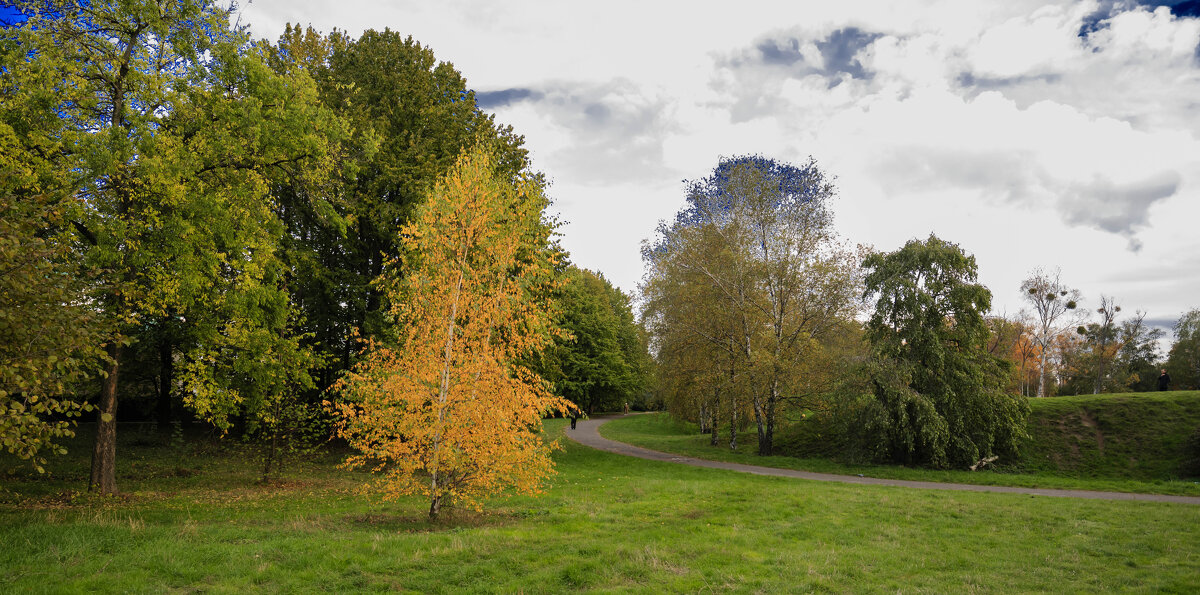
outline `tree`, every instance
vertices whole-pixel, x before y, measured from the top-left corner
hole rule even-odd
[[[798,368],[820,348],[820,339],[857,310],[860,278],[858,266],[859,255],[838,242],[828,204],[835,192],[832,184],[812,159],[801,168],[756,156],[723,159],[709,177],[689,183],[687,204],[671,226],[660,225],[661,241],[645,250],[652,268],[667,258],[714,289],[734,317],[731,338],[747,375],[760,455],[771,455],[778,409],[794,397]]]
[[[1036,343],[1028,317],[1023,314],[1015,317],[995,316],[988,318],[990,337],[987,348],[988,352],[1009,362],[1012,368],[1009,392],[1018,393],[1028,397],[1032,386],[1036,383],[1040,350]]]
[[[1045,388],[1047,356],[1055,340],[1074,319],[1063,319],[1063,316],[1076,309],[1081,294],[1078,290],[1066,287],[1060,280],[1060,272],[1057,268],[1052,274],[1039,268],[1034,270],[1029,278],[1022,282],[1021,289],[1024,299],[1031,305],[1036,326],[1035,339],[1040,351],[1039,362],[1039,375],[1037,397],[1044,397],[1046,393]]]
[[[991,292],[977,282],[976,261],[953,244],[931,235],[926,241],[912,240],[896,252],[868,255],[863,264],[867,269],[865,297],[874,298],[874,310],[867,324],[867,336],[876,355],[870,382],[874,399],[865,412],[862,436],[875,454],[905,464],[924,464],[936,467],[968,467],[987,457],[1015,454],[1029,408],[1023,397],[1003,393],[1005,374],[1001,360],[987,352],[989,330],[983,314],[990,308]]]
[[[313,177],[324,170],[320,159],[329,137],[339,132],[319,106],[311,79],[302,73],[278,77],[265,65],[263,49],[249,46],[243,32],[229,28],[230,11],[209,0],[131,1],[112,4],[41,0],[23,6],[30,17],[22,27],[5,33],[17,37],[22,51],[6,54],[3,76],[19,81],[45,72],[51,89],[20,86],[21,92],[47,102],[63,130],[62,158],[74,178],[62,189],[86,208],[71,223],[86,244],[85,261],[101,273],[92,287],[91,304],[103,312],[111,333],[104,339],[107,363],[99,399],[97,430],[89,488],[102,493],[115,493],[115,444],[119,378],[124,349],[151,320],[175,316],[196,319],[232,294],[253,295],[280,291],[269,272],[277,266],[276,245],[281,231],[265,197],[265,169],[277,169]]]
[[[1174,326],[1175,341],[1170,349],[1167,362],[1167,367],[1172,376],[1176,388],[1189,389],[1193,390],[1200,389],[1200,309],[1192,309],[1182,315],[1177,321]]]
[[[749,367],[738,341],[740,320],[728,294],[713,284],[695,263],[702,260],[706,269],[725,269],[733,266],[727,261],[730,254],[710,225],[678,229],[671,245],[643,246],[643,252],[649,271],[641,287],[643,302],[642,319],[651,337],[656,359],[656,387],[672,416],[697,423],[711,434],[711,444],[717,445],[720,424],[728,422],[729,448],[737,450],[739,432],[751,415]]]
[[[325,363],[316,373],[320,390],[329,387],[341,372],[353,365],[356,335],[375,338],[388,325],[386,295],[371,283],[382,274],[385,262],[401,263],[402,242],[395,232],[406,224],[425,198],[428,190],[454,165],[459,153],[481,138],[495,145],[498,174],[513,181],[528,164],[522,138],[478,108],[465,80],[450,62],[438,62],[431,48],[391,30],[367,30],[355,40],[336,30],[325,36],[290,24],[271,51],[270,64],[280,74],[308,73],[317,81],[320,99],[354,130],[338,150],[337,179],[323,192],[314,191],[307,181],[280,175],[271,180],[276,213],[285,226],[281,255],[292,273],[289,284],[293,301],[301,311],[299,330]]]
[[[550,242],[552,227],[540,218],[547,203],[538,179],[527,175],[513,184],[502,173],[493,153],[480,146],[464,154],[401,233],[406,249],[402,262],[390,261],[377,285],[389,299],[389,313],[395,320],[396,341],[372,340],[361,361],[338,385],[344,401],[333,405],[340,417],[336,432],[360,453],[349,458],[347,464],[381,473],[378,483],[387,499],[410,493],[429,498],[429,517],[436,520],[443,505],[452,502],[478,506],[480,498],[508,487],[534,494],[551,470],[550,448],[539,436],[542,415],[573,410],[572,404],[550,393],[545,381],[517,362],[550,343],[554,311],[543,299],[556,281],[555,266],[561,256]]]
[[[648,372],[646,346],[631,311],[628,297],[599,274],[571,266],[566,272],[566,282],[559,293],[560,314],[557,323],[570,336],[559,336],[542,355],[538,373],[554,384],[554,393],[567,399],[589,415],[597,411],[621,409],[621,404],[639,399],[646,388]]]
[[[1144,321],[1147,312],[1137,310],[1132,317],[1121,323],[1119,337],[1120,348],[1117,354],[1116,366],[1122,375],[1120,382],[1126,389],[1141,392],[1155,390],[1158,377],[1159,364],[1161,359],[1159,343],[1164,334],[1164,330],[1146,325]]]

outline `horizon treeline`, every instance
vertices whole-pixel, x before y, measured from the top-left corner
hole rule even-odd
[[[648,272],[642,289],[642,315],[656,359],[656,396],[674,416],[697,424],[715,446],[724,439],[736,450],[744,432],[753,432],[758,454],[773,455],[782,440],[788,453],[938,467],[973,468],[999,460],[1011,462],[1024,435],[1029,397],[1158,390],[1166,383],[1159,370],[1169,371],[1169,389],[1200,389],[1200,308],[1186,313],[1175,326],[1175,343],[1166,356],[1159,351],[1163,331],[1147,325],[1145,311],[1127,312],[1113,296],[1100,295],[1098,307],[1088,308],[1080,292],[1063,282],[1060,271],[1035,268],[1018,288],[1026,306],[1016,317],[991,315],[992,291],[980,284],[975,259],[952,242],[932,235],[887,253],[848,244],[838,236],[829,207],[836,194],[831,178],[811,159],[798,166],[755,155],[723,158],[709,176],[687,183],[685,207],[642,249]]]

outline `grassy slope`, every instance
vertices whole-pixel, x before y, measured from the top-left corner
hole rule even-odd
[[[1029,425],[1030,440],[1023,448],[1022,467],[1027,470],[1065,473],[1086,477],[1127,477],[1141,479],[1171,478],[1179,474],[1184,442],[1190,434],[1200,428],[1200,391],[1173,391],[1161,393],[1132,393],[1059,397],[1032,400],[1032,413]]]
[[[652,414],[612,421],[602,426],[600,433],[608,438],[662,451],[715,460],[828,473],[859,474],[873,477],[1008,486],[1153,493],[1200,496],[1200,484],[1193,480],[1151,479],[1128,478],[1113,474],[1102,476],[1069,475],[1044,470],[1016,471],[1012,470],[972,472],[964,471],[944,471],[886,465],[859,465],[842,463],[823,458],[802,458],[787,456],[760,457],[755,454],[755,437],[752,431],[741,435],[738,451],[732,451],[726,446],[727,434],[722,434],[723,445],[717,447],[709,446],[709,436],[696,433],[693,425],[677,423],[664,414]]]
[[[508,499],[484,514],[461,513],[444,525],[430,526],[423,519],[424,503],[414,500],[391,503],[371,502],[354,492],[362,476],[339,472],[326,459],[296,468],[281,486],[257,487],[241,453],[209,449],[198,452],[122,445],[125,498],[96,500],[63,492],[80,486],[78,471],[86,467],[86,449],[56,466],[69,480],[30,481],[9,474],[0,485],[0,592],[167,591],[264,591],[552,592],[588,590],[645,592],[717,590],[780,592],[827,590],[859,592],[1196,591],[1200,585],[1200,507],[1170,504],[1088,501],[831,484],[755,476],[638,460],[599,452],[568,442],[557,457],[559,474],[545,497]],[[551,422],[549,433],[561,434],[562,422]]]

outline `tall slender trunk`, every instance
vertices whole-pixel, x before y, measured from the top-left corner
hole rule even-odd
[[[730,450],[737,450],[737,408],[736,397],[731,394],[731,406],[730,429]]]
[[[108,356],[111,360],[106,369],[107,374],[102,383],[99,407],[97,413],[97,425],[89,483],[89,491],[97,492],[101,494],[117,494],[115,477],[116,429],[117,397],[117,381],[122,349],[118,336],[106,348]]]
[[[719,444],[718,419],[718,411],[714,408],[710,413],[710,422],[709,426],[710,434],[710,446],[716,446]]]
[[[437,408],[437,428],[434,432],[432,450],[430,461],[430,495],[431,501],[429,513],[430,520],[436,520],[440,511],[442,496],[439,472],[439,452],[441,444],[441,431],[447,413],[446,406],[450,384],[450,375],[453,356],[454,333],[456,328],[457,312],[464,279],[464,274],[460,269],[450,314],[444,351],[444,358],[441,382],[439,388]]]
[[[1045,396],[1045,373],[1046,363],[1044,350],[1043,353],[1039,360],[1039,380],[1038,384],[1037,397],[1040,398]]]
[[[773,381],[771,391],[766,404],[765,419],[765,432],[759,446],[759,454],[762,456],[769,456],[773,454],[773,433],[775,418],[775,410],[779,397],[777,381]]]
[[[756,432],[758,443],[758,451],[761,456],[766,441],[765,432],[765,421],[764,402],[757,391],[752,401],[752,407],[755,419],[756,427]]]

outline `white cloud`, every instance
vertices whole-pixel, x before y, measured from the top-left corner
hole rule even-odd
[[[839,181],[838,224],[849,239],[887,249],[934,232],[974,253],[999,309],[1019,309],[1019,281],[1035,266],[1061,266],[1067,279],[1095,299],[1101,291],[1164,318],[1200,304],[1200,240],[1196,232],[1200,209],[1200,20],[1123,4],[1042,0],[995,2],[955,0],[833,3],[755,2],[709,8],[621,0],[592,5],[545,0],[505,3],[340,0],[336,9],[319,0],[255,0],[244,13],[257,34],[273,37],[287,20],[350,31],[387,26],[415,37],[461,70],[471,86],[479,91],[530,90],[528,98],[496,107],[497,117],[525,136],[536,166],[552,178],[556,207],[570,223],[564,242],[580,265],[598,269],[624,288],[633,289],[641,275],[637,243],[683,204],[682,180],[709,174],[720,156],[755,153],[799,163],[810,154]]]

